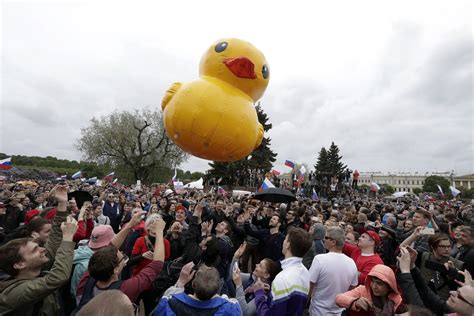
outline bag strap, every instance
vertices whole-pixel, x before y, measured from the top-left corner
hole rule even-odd
[[[82,307],[88,303],[93,297],[94,299],[94,287],[96,286],[97,280],[91,277],[89,277],[89,278],[86,282],[84,289],[83,294],[79,303],[77,307],[72,314],[72,315],[76,315],[76,313],[80,311]],[[122,284],[125,281],[121,280],[116,280],[118,281],[113,282],[110,286],[102,290],[112,290],[119,289]]]
[[[148,235],[146,235],[145,238],[145,242],[147,247],[149,251],[154,251],[154,247],[149,238],[148,239]]]

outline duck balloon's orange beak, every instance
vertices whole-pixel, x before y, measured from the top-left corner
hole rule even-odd
[[[251,60],[245,57],[238,57],[236,58],[229,58],[224,60],[223,62],[234,75],[240,78],[252,79],[256,79],[257,78],[254,70],[254,65]]]

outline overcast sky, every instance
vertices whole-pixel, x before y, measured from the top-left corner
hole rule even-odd
[[[1,106],[0,151],[9,154],[37,155],[79,160],[81,154],[74,149],[74,144],[91,118],[117,110],[159,106],[165,90],[175,81],[187,82],[198,78],[198,62],[206,48],[219,38],[236,37],[250,41],[264,53],[270,66],[271,81],[260,103],[274,125],[268,134],[272,140],[272,148],[278,155],[275,170],[289,171],[283,164],[286,159],[313,166],[320,149],[334,141],[340,148],[346,164],[361,171],[453,171],[457,174],[474,173],[473,82],[473,9],[471,0],[461,1],[243,1],[67,1],[1,1]],[[192,157],[182,168],[193,171],[203,171],[208,168],[207,161]]]

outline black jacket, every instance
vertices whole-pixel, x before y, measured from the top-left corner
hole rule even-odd
[[[397,276],[398,285],[402,288],[404,303],[430,309],[435,315],[440,315],[452,313],[452,311],[448,305],[428,287],[421,274],[419,269],[415,267],[410,273],[399,273]]]
[[[274,234],[270,234],[270,229],[265,229],[253,230],[248,222],[244,226],[247,234],[254,237],[259,239],[261,241],[260,245],[261,249],[262,258],[268,258],[278,262],[283,256],[282,252],[283,244],[285,237],[281,232]]]

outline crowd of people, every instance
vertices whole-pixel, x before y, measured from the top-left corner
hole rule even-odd
[[[175,192],[169,185],[135,186],[90,185],[79,180],[56,183],[49,181],[33,181],[19,183],[3,178],[0,182],[0,315],[309,315],[474,315],[474,223],[472,215],[473,201],[388,200],[381,197],[368,197],[354,192],[344,198],[316,199],[301,197],[290,203],[271,203],[258,200],[254,195],[237,196],[227,193],[222,195],[216,190],[190,190]],[[91,198],[82,198],[78,191]]]

